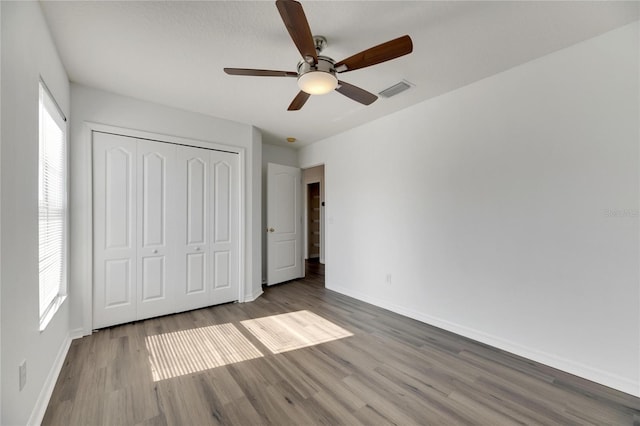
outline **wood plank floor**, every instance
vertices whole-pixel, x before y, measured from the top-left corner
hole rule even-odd
[[[268,288],[262,297],[252,303],[224,305],[105,329],[73,342],[52,396],[43,425],[188,425],[327,424],[332,425],[381,424],[464,424],[501,425],[518,424],[631,425],[640,420],[639,399],[358,301],[324,289],[321,266],[311,264],[306,279]],[[214,354],[209,358],[224,365],[199,371],[206,359],[191,362],[173,347],[171,356],[190,367],[159,380],[149,350],[149,339],[164,336],[189,336],[190,330],[208,329],[225,330],[229,323],[233,325],[233,338],[245,341],[260,352],[252,360],[228,362],[243,354],[242,350],[217,356],[215,344],[209,347]],[[274,355],[240,321],[305,310],[325,319],[354,335]],[[222,331],[220,339],[230,338]]]

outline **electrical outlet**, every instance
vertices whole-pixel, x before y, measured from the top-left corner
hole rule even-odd
[[[26,384],[27,378],[27,362],[25,359],[19,366],[19,390],[22,391]]]
[[[387,274],[386,277],[386,282],[387,284],[391,284],[392,280],[391,281],[392,277],[391,274]]]

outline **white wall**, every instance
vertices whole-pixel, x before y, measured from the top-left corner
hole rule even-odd
[[[38,170],[39,120],[38,113],[39,91],[39,76],[44,80],[67,117],[70,111],[69,83],[44,19],[38,2],[1,2],[1,121],[1,201],[2,208],[1,225],[2,231],[0,249],[2,253],[1,282],[2,286],[1,327],[1,396],[2,416],[0,423],[4,425],[26,424],[30,420],[36,423],[42,415],[69,343],[69,299],[64,303],[43,332],[39,331],[38,223]],[[23,360],[27,360],[27,384],[21,392],[18,388],[18,365]]]
[[[263,150],[262,135],[258,129],[254,127],[252,140],[253,148],[253,160],[252,169],[254,172],[252,178],[253,197],[252,201],[253,205],[252,236],[253,245],[252,262],[252,276],[251,281],[253,284],[251,287],[251,293],[246,289],[245,301],[251,301],[262,295],[263,244],[262,246],[263,228],[263,203],[263,187],[262,182],[263,178],[262,167]]]
[[[294,167],[298,167],[298,151],[292,148],[278,146],[267,144],[263,144],[262,151],[262,226],[260,227],[262,242],[262,282],[266,284],[267,276],[267,241],[265,229],[267,228],[267,189],[267,163],[274,163]]]
[[[1,213],[2,209],[2,190],[1,192],[2,183],[1,172],[0,174],[0,320],[2,317],[2,296],[1,298],[2,290],[2,273],[1,275],[2,267],[2,259],[1,248],[2,234],[1,229],[2,217]],[[0,327],[0,424],[2,421],[2,368],[1,370],[2,360],[1,352],[2,344],[2,340],[1,325]],[[0,165],[1,163],[2,139],[2,110],[1,106],[2,102],[0,101]],[[1,25],[0,27],[0,57],[1,59],[2,45],[2,36]],[[2,5],[0,2],[0,25],[2,21]],[[2,70],[0,65],[0,82],[2,81]],[[2,99],[2,88],[0,83],[0,100]]]
[[[249,125],[216,118],[147,102],[79,85],[71,84],[71,101],[74,114],[71,133],[71,233],[73,265],[71,271],[72,328],[80,334],[89,334],[91,330],[91,278],[90,270],[92,249],[90,245],[91,227],[90,207],[92,202],[90,169],[91,155],[91,141],[85,122],[92,122],[153,133],[235,146],[245,148],[244,180],[246,184],[244,204],[246,209],[244,276],[245,280],[245,294],[250,298],[261,292],[260,271],[260,227],[261,215],[260,211],[261,183],[260,163],[261,159],[261,135],[256,129]]]
[[[637,22],[301,149],[299,156],[301,167],[325,163],[327,231],[326,287],[636,395],[640,395],[639,192],[639,26]],[[391,284],[385,283],[387,274],[391,274]]]

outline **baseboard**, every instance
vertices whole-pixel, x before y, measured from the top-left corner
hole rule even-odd
[[[259,289],[252,294],[250,295],[245,295],[244,303],[245,302],[251,302],[255,300],[263,294],[263,293],[262,289]]]
[[[56,383],[62,368],[72,340],[71,331],[65,339],[59,350],[52,367],[47,377],[39,395],[34,408],[28,421],[27,425],[40,425],[42,422]]]
[[[358,292],[345,287],[327,282],[326,288],[399,314],[454,333],[520,356],[586,379],[640,398],[640,382],[623,377],[568,359],[532,348],[468,327],[435,317]]]
[[[83,328],[79,328],[72,330],[69,332],[69,336],[71,340],[73,340],[84,337],[85,336],[90,334],[92,333],[87,334]]]

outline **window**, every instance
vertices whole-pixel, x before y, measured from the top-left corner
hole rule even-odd
[[[44,84],[40,81],[39,94],[39,253],[39,300],[40,330],[44,330],[62,302],[66,294],[67,234],[67,199],[66,120]]]

